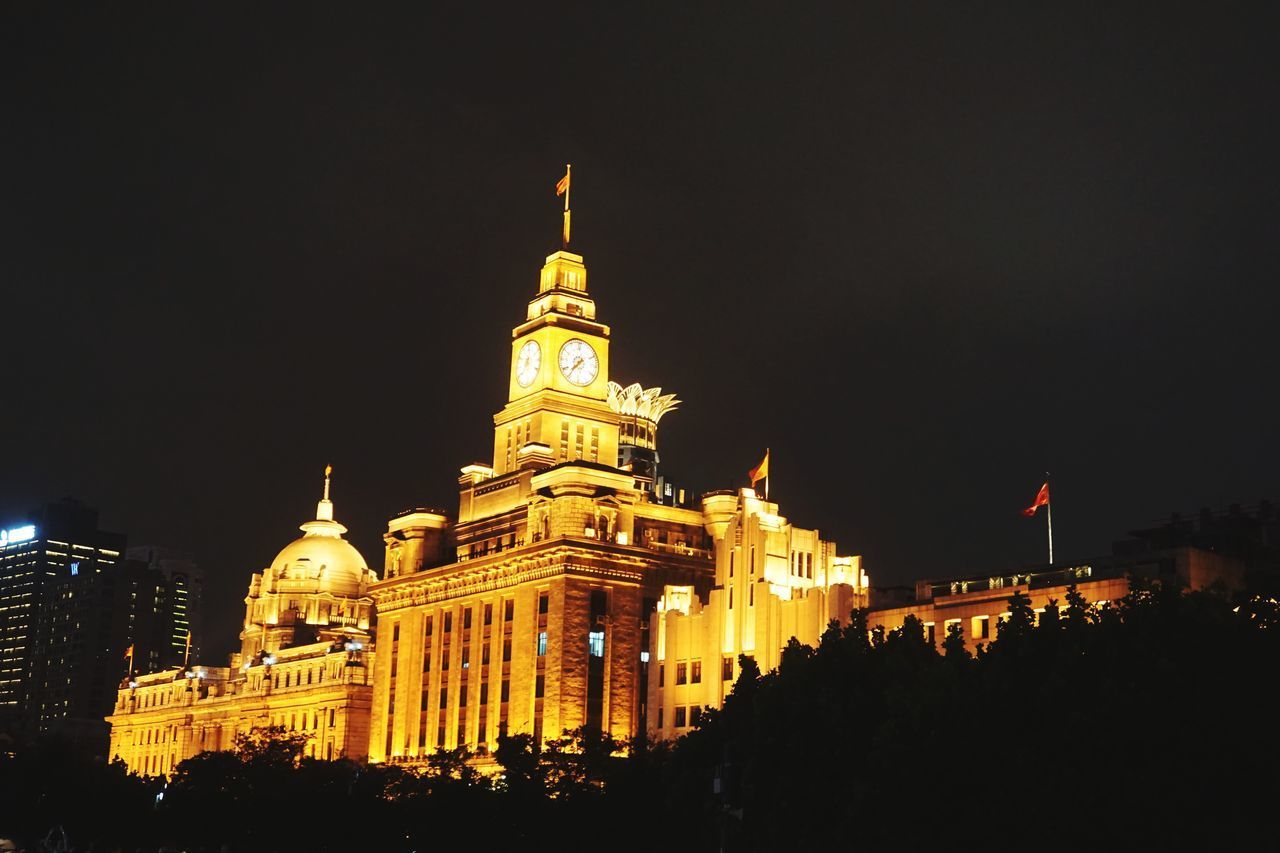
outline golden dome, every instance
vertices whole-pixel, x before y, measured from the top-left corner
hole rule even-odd
[[[277,556],[271,566],[270,572],[276,591],[327,592],[343,596],[361,596],[368,581],[375,580],[364,559],[353,545],[340,538],[309,533],[286,546]]]
[[[304,535],[288,544],[275,558],[268,572],[269,582],[276,592],[327,593],[342,596],[362,596],[367,592],[366,585],[378,579],[355,547],[341,537],[347,529],[333,519],[333,506],[329,498],[329,474],[331,469],[326,469],[324,496],[317,506],[316,519],[300,525]]]

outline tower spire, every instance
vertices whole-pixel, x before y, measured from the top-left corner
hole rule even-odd
[[[321,500],[318,504],[316,518],[321,521],[333,521],[333,507],[330,497],[330,489],[332,469],[332,465],[326,465],[325,474],[323,496]]]

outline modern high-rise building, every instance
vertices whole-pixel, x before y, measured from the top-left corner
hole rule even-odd
[[[101,697],[110,696],[112,685],[102,670],[105,659],[112,654],[109,633],[104,626],[111,616],[101,597],[122,559],[125,536],[99,529],[97,511],[69,499],[45,506],[6,526],[0,537],[0,705],[17,729],[50,729],[72,721],[87,721],[101,729]]]
[[[135,649],[135,672],[152,672],[180,666],[189,661],[201,660],[203,633],[203,573],[190,555],[177,549],[149,546],[131,546],[125,551],[128,564],[140,564],[154,574],[158,589],[158,618],[153,639],[145,644],[140,642]]]

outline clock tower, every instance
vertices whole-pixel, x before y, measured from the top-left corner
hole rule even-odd
[[[582,256],[561,250],[549,256],[541,271],[538,295],[529,303],[526,320],[513,329],[507,406],[495,415],[494,473],[501,474],[520,468],[524,459],[533,458],[552,464],[580,459],[616,467],[619,417],[607,403],[609,327],[596,321],[595,303],[587,291],[587,275]]]

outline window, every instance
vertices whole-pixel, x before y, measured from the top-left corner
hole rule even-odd
[[[485,604],[484,609],[484,620],[483,625],[488,626],[492,624],[492,618],[493,608],[492,604]]]
[[[536,676],[535,693],[535,698],[541,698],[544,696],[545,682],[545,676],[541,674]]]
[[[501,683],[500,694],[500,702],[504,703],[509,701],[509,680],[504,679]]]
[[[697,684],[701,682],[701,660],[694,660],[691,665],[691,683]]]
[[[511,659],[511,639],[504,639],[502,660],[508,663]]]
[[[697,726],[701,720],[701,706],[695,705],[690,706],[690,726]]]
[[[657,725],[660,730],[663,727],[664,721],[664,707],[659,706],[658,710],[658,714]]]
[[[514,599],[507,599],[504,603],[504,621],[510,622],[513,618]]]
[[[722,680],[732,680],[733,676],[733,656],[724,656],[722,660]]]
[[[675,727],[682,728],[686,726],[686,708],[683,706],[677,706],[675,709]]]
[[[756,585],[752,584],[748,586],[749,592],[749,607],[754,607],[754,591]]]
[[[472,624],[472,608],[466,608],[463,612],[463,629],[470,629]]]
[[[590,656],[600,658],[604,656],[604,631],[591,631],[588,636],[589,652]]]
[[[687,663],[683,662],[678,662],[676,670],[676,685],[682,685],[687,683]]]
[[[487,705],[488,701],[488,684],[482,683],[480,687],[479,701],[481,705]]]
[[[659,663],[659,687],[665,686],[665,663]]]
[[[545,656],[547,648],[547,631],[539,631],[537,639],[537,656]]]
[[[988,639],[990,635],[990,620],[988,616],[978,616],[971,619],[971,636],[976,639]]]
[[[548,613],[549,605],[549,597],[548,593],[542,593],[539,595],[538,606],[538,614],[544,614]]]
[[[462,648],[462,652],[461,661],[463,669],[468,669],[470,661],[470,649],[469,645],[464,645]]]
[[[447,708],[448,701],[447,703],[448,692],[447,687],[442,687],[440,693],[439,708],[442,710]]]
[[[393,625],[392,641],[394,642],[398,641],[399,637],[399,622]],[[290,604],[293,605],[292,601]]]
[[[728,609],[733,610],[733,595],[734,591],[732,586],[729,590],[728,603]]]
[[[926,622],[924,625],[924,635],[927,642],[932,645],[936,644],[935,627],[935,622]]]
[[[482,645],[482,659],[481,661],[482,665],[488,665],[490,661],[490,647],[487,642]]]
[[[443,616],[443,631],[448,634],[452,629],[452,611],[446,611]]]
[[[433,632],[433,615],[427,615],[426,619],[425,628],[425,636],[431,636]]]

